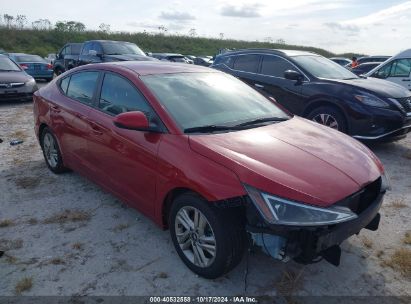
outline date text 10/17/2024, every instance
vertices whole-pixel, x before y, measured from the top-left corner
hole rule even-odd
[[[258,301],[255,297],[241,296],[226,297],[224,296],[197,296],[193,297],[185,296],[177,297],[179,296],[157,296],[159,297],[154,296],[149,298],[149,303],[258,303]]]

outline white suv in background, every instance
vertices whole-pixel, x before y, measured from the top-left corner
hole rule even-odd
[[[411,49],[403,51],[389,59],[366,74],[364,75],[368,77],[373,77],[387,80],[398,84],[406,88],[411,91]]]

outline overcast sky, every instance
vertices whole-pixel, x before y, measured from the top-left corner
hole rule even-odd
[[[237,0],[181,0],[177,1],[153,0],[71,0],[67,1],[51,0],[0,0],[0,14],[24,14],[31,21],[41,18],[47,18],[53,23],[59,20],[73,20],[83,22],[89,29],[97,29],[100,23],[109,23],[112,31],[142,31],[155,32],[162,25],[168,28],[169,32],[187,34],[193,27],[199,36],[217,37],[223,32],[225,38],[265,41],[269,36],[273,41],[283,39],[286,43],[319,47],[338,53],[352,51],[375,55],[392,55],[404,49],[411,48],[411,1],[397,0],[262,0],[255,1]]]

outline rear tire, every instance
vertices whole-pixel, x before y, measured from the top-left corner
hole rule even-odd
[[[170,210],[169,223],[170,234],[177,253],[189,269],[200,276],[210,279],[217,278],[233,269],[241,261],[246,244],[246,235],[242,218],[235,209],[228,208],[221,210],[216,207],[211,205],[204,199],[193,193],[186,193],[177,197],[174,201]]]
[[[308,114],[307,118],[313,121],[332,128],[344,133],[347,133],[347,124],[344,116],[341,111],[331,106],[322,106],[315,109]]]
[[[48,167],[53,173],[58,174],[68,171],[68,169],[64,166],[59,146],[56,137],[48,127],[45,127],[41,134],[40,141],[43,154],[45,161]]]

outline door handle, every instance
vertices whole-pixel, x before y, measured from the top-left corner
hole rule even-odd
[[[264,89],[264,85],[258,84],[259,83],[255,83],[254,86],[261,89]]]
[[[103,128],[99,125],[95,123],[91,122],[90,121],[90,125],[93,133],[97,135],[102,135],[103,133]]]
[[[51,107],[52,111],[57,113],[61,112],[60,106],[59,108],[57,105],[51,105]]]

